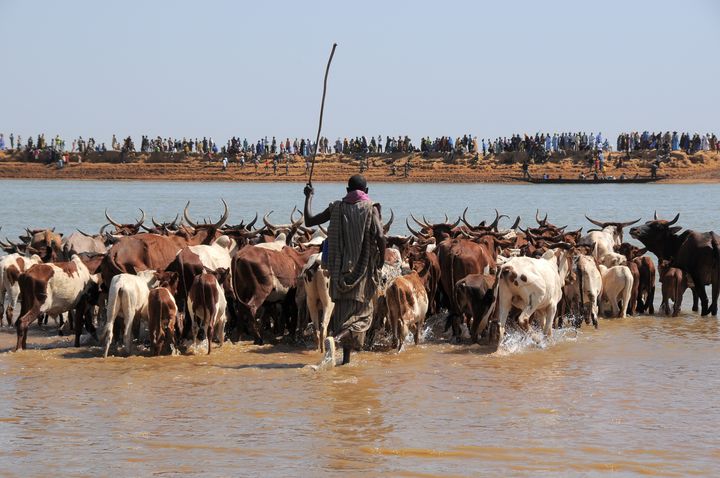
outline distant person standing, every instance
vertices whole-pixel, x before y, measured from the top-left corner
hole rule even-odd
[[[5,143],[4,136],[1,132],[0,134],[0,150],[5,150]]]
[[[225,156],[222,161],[222,170],[225,171],[227,170],[228,166],[228,158]]]
[[[14,136],[12,132],[9,137],[10,141],[11,149],[15,149],[14,146]]]

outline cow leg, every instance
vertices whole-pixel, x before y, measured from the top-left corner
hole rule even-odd
[[[135,320],[134,316],[130,315],[130,316],[125,318],[125,322],[124,333],[123,335],[125,352],[129,357],[132,353],[133,333]]]
[[[654,315],[655,312],[654,307],[654,302],[655,288],[654,284],[651,284],[646,301],[646,307],[649,312],[650,315]],[[654,281],[654,276],[653,279]]]
[[[105,331],[103,335],[104,345],[104,350],[103,357],[107,358],[109,350],[113,340],[114,324],[114,318],[108,318],[108,322],[107,322],[105,327]]]
[[[211,321],[210,323],[205,325],[204,329],[206,337],[208,344],[208,348],[207,353],[209,356],[211,352],[211,348],[213,333],[213,325]]]
[[[709,313],[713,315],[713,316],[717,316],[717,311],[718,297],[720,294],[720,269],[714,278],[711,283],[711,302],[709,310]],[[715,267],[720,268],[720,263]]]
[[[696,273],[691,274],[700,303],[701,307],[701,315],[704,316],[708,315],[710,311],[708,305],[708,299],[706,289],[704,285],[701,277]]]
[[[26,349],[27,335],[30,324],[38,318],[38,313],[37,309],[31,309],[26,313],[21,315],[15,323],[17,335],[17,341],[15,351],[20,349],[22,350]]]
[[[694,286],[691,289],[693,300],[692,312],[698,312],[699,309],[698,304],[698,298],[699,298],[696,290]]]

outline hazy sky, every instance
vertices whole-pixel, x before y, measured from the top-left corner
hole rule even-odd
[[[577,1],[430,2],[412,1],[256,1],[252,2],[118,1],[0,1],[0,44],[2,48],[0,132],[28,135],[92,136],[109,144],[111,135],[211,136],[219,143],[234,135],[251,139],[266,135],[315,137],[324,69],[332,42],[339,44],[332,67],[326,107],[324,133],[329,136],[408,134],[412,137],[473,134],[480,138],[521,132],[585,130],[611,135],[628,129],[717,131],[720,108],[720,1]]]

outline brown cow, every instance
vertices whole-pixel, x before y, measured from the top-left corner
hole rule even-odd
[[[188,306],[192,319],[192,339],[195,346],[197,339],[198,328],[202,328],[208,343],[208,354],[211,354],[211,346],[213,339],[217,338],[222,347],[224,340],[227,304],[222,284],[229,273],[228,269],[220,268],[214,271],[207,270],[201,274],[195,277],[194,281],[188,292]]]
[[[156,274],[159,282],[157,287],[150,290],[148,300],[149,331],[152,347],[152,353],[157,356],[163,353],[168,353],[176,349],[176,330],[177,306],[174,297],[178,283],[178,275],[173,272],[160,272]]]
[[[414,344],[418,346],[428,308],[428,298],[424,284],[417,272],[413,271],[409,274],[395,278],[386,290],[385,295],[388,311],[388,315],[391,326],[394,347],[400,350],[410,327],[413,326]]]
[[[660,281],[662,285],[662,300],[660,308],[666,315],[670,315],[670,310],[669,301],[673,301],[673,307],[672,316],[677,317],[681,309],[683,295],[688,286],[687,275],[680,269],[672,266],[669,260],[662,260],[659,266]]]
[[[496,281],[496,276],[488,274],[470,274],[456,283],[455,290],[455,294],[458,305],[463,314],[472,319],[472,326],[470,330],[471,339],[473,343],[477,342],[478,338],[484,331],[494,310],[495,296],[494,288]]]
[[[247,325],[248,332],[253,336],[255,344],[263,344],[263,339],[257,326],[258,314],[259,309],[266,303],[285,303],[284,313],[294,306],[294,294],[297,284],[297,280],[304,266],[311,255],[319,252],[319,247],[309,247],[301,252],[293,248],[285,246],[280,248],[260,245],[246,247],[237,252],[232,263],[232,274],[233,288],[237,306]],[[297,324],[290,323],[293,335]],[[235,337],[238,338],[239,330],[236,328]],[[282,332],[276,326],[276,332]]]

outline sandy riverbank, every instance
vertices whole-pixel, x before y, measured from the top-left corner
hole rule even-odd
[[[26,153],[2,151],[0,155],[0,179],[153,180],[202,181],[278,181],[305,182],[307,178],[303,158],[293,158],[287,171],[284,162],[279,165],[277,174],[273,173],[272,160],[262,161],[256,171],[254,165],[248,163],[243,167],[233,160],[227,171],[223,171],[219,159],[209,163],[197,155],[177,153],[130,154],[122,164],[119,152],[88,153],[79,164],[79,154],[70,154],[70,164],[60,170],[55,164],[48,164],[42,156],[36,161]],[[522,176],[521,164],[527,156],[523,153],[504,153],[500,155],[481,158],[476,163],[471,155],[449,159],[439,154],[424,157],[419,154],[368,155],[369,168],[364,173],[370,181],[397,182],[452,182],[463,183],[486,182],[509,182],[511,177]],[[720,182],[720,154],[716,152],[700,152],[693,155],[677,152],[672,154],[670,161],[662,164],[657,174],[668,178],[664,182]],[[318,156],[313,181],[345,181],[347,177],[360,171],[360,162],[354,155],[334,155]],[[576,178],[581,172],[591,174],[590,167],[584,153],[568,157],[553,157],[547,164],[530,166],[530,172],[535,176],[548,174],[552,177]],[[628,177],[650,175],[649,163],[655,159],[655,152],[636,153],[623,167],[615,166],[620,153],[611,154],[606,166],[606,174],[618,177],[623,173]],[[412,167],[408,178],[404,178],[404,165],[409,159]],[[396,166],[396,174],[392,175],[392,164]]]

